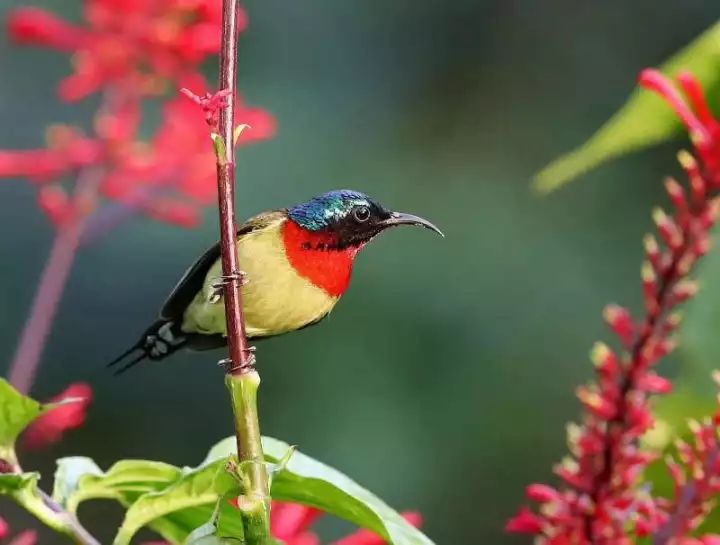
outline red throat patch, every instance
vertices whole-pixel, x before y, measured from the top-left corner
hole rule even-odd
[[[283,226],[283,239],[286,252],[289,262],[299,274],[334,297],[339,297],[345,292],[350,282],[354,258],[361,247],[350,247],[343,249],[336,249],[337,239],[334,234],[314,232],[303,228],[289,218]]]

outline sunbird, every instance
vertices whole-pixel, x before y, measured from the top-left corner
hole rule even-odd
[[[253,217],[239,227],[237,233],[237,247],[242,279],[241,292],[247,337],[255,339],[283,334],[316,324],[329,314],[349,286],[354,260],[361,249],[376,236],[388,228],[400,225],[422,226],[444,236],[435,225],[419,216],[389,210],[363,193],[351,190],[334,190],[289,208],[263,212]],[[119,369],[116,374],[123,372],[144,360],[161,361],[183,347],[195,350],[206,350],[220,347],[227,344],[220,243],[215,243],[183,275],[161,308],[158,319],[146,330],[132,347],[107,365],[114,366],[135,352],[136,356]]]

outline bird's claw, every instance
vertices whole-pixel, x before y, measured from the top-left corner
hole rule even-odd
[[[218,303],[224,294],[224,287],[234,281],[238,281],[240,286],[243,286],[247,284],[247,274],[243,271],[238,271],[227,275],[222,275],[213,279],[211,286],[211,292],[208,301],[212,304]]]
[[[245,363],[239,364],[235,364],[231,358],[225,358],[217,362],[219,366],[223,367],[227,373],[234,373],[238,371],[253,369],[256,363],[256,358],[255,354],[256,348],[255,346],[250,346],[244,350],[246,357]]]

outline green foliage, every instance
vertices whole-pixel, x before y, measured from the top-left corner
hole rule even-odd
[[[113,545],[127,545],[142,527],[149,526],[170,542],[197,545],[229,545],[241,542],[244,536],[243,519],[231,499],[242,501],[248,491],[235,457],[235,437],[230,437],[215,445],[197,468],[179,468],[160,462],[137,460],[119,461],[104,473],[90,457],[68,457],[59,460],[51,499],[38,489],[39,473],[0,473],[0,494],[9,496],[52,528],[71,536],[77,529],[75,522],[76,512],[82,502],[95,499],[113,499],[128,509]],[[377,532],[394,545],[432,545],[431,541],[378,498],[338,471],[294,450],[287,444],[272,438],[263,438],[263,445],[272,482],[271,495],[276,499],[300,503],[315,507]],[[25,427],[47,408],[19,393],[4,380],[0,380],[0,443],[14,462],[13,443]]]
[[[227,472],[227,462],[233,458],[236,438],[230,437],[214,446],[204,461],[195,469],[178,469],[163,463],[137,460],[119,462],[106,472],[101,472],[94,463],[86,458],[67,458],[60,460],[55,485],[55,500],[74,512],[82,501],[93,499],[115,499],[129,509],[114,541],[114,545],[127,545],[140,527],[149,526],[173,543],[230,543],[235,541],[211,540],[237,538],[244,534],[240,516],[229,500],[242,494],[242,484]],[[275,499],[300,503],[316,507],[378,533],[396,545],[431,545],[431,541],[378,498],[341,473],[301,453],[296,453],[288,460],[284,460],[291,446],[272,438],[264,438],[263,443],[272,476],[271,495]]]
[[[574,150],[550,163],[535,178],[535,188],[541,192],[550,192],[608,160],[643,149],[667,140],[681,131],[681,124],[674,112],[656,94],[636,88],[622,107],[586,142]],[[661,71],[672,76],[683,70],[691,71],[703,84],[710,98],[720,89],[720,23],[716,23],[660,67]]]

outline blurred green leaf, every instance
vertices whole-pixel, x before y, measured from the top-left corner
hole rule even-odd
[[[29,397],[23,395],[14,388],[4,379],[0,378],[0,458],[15,464],[14,444],[21,432],[36,418],[44,411],[43,406]]]
[[[625,104],[587,141],[579,147],[555,160],[539,172],[535,178],[534,187],[542,193],[550,192],[608,160],[643,149],[667,140],[680,131],[682,126],[676,115],[661,98],[646,90],[637,88],[632,93]],[[720,23],[716,23],[661,66],[660,70],[671,77],[683,70],[691,71],[702,83],[709,97],[716,95],[720,84]]]

